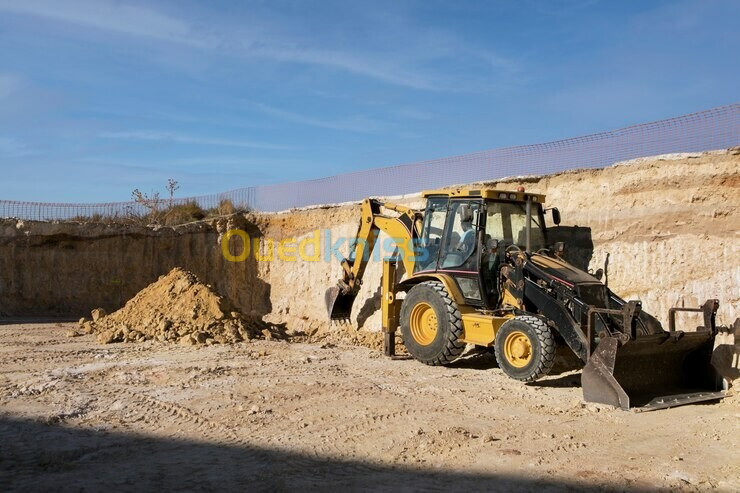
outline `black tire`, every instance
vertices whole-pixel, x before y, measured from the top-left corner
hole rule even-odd
[[[532,382],[549,373],[553,366],[555,357],[556,345],[553,333],[543,320],[535,316],[527,315],[520,315],[504,323],[496,334],[494,346],[496,358],[500,367],[508,377],[521,381]],[[505,346],[508,340],[514,340],[523,334],[528,340],[530,345],[527,350],[528,357],[524,357],[519,361],[511,355],[507,356]]]
[[[463,333],[461,315],[456,304],[447,292],[443,284],[438,281],[426,281],[415,286],[408,292],[402,304],[400,316],[400,326],[404,344],[411,355],[417,360],[428,365],[446,365],[455,360],[465,349],[466,344],[459,340]],[[414,307],[421,304],[425,304],[430,306],[436,317],[436,333],[432,339],[425,344],[420,343],[414,336],[410,326],[411,315]]]

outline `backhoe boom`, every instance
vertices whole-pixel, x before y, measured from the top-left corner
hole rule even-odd
[[[330,319],[349,319],[352,304],[359,290],[365,270],[378,240],[381,231],[388,235],[408,273],[414,272],[414,248],[421,226],[421,214],[416,210],[400,205],[369,198],[363,201],[361,207],[361,218],[356,235],[350,244],[349,258],[342,259],[343,276],[334,287],[327,289],[325,300]],[[399,213],[399,216],[391,216],[380,213],[382,209]]]

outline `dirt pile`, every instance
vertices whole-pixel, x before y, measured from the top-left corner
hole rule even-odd
[[[84,332],[97,334],[98,341],[102,343],[143,341],[153,339],[191,345],[198,344],[231,343],[252,339],[263,335],[257,328],[260,324],[249,321],[234,309],[228,301],[214,292],[210,286],[203,283],[192,273],[180,268],[175,268],[141,291],[116,312],[108,315],[101,309],[93,310],[92,321],[81,320],[81,326]]]

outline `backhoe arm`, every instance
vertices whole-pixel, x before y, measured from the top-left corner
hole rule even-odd
[[[330,319],[344,319],[349,318],[353,302],[359,290],[366,267],[370,259],[381,230],[388,235],[396,248],[407,272],[414,272],[414,240],[418,238],[421,225],[421,214],[417,211],[401,205],[381,202],[375,199],[365,199],[361,206],[361,220],[355,237],[350,244],[350,257],[341,260],[343,275],[335,287],[329,288],[325,295],[326,306]],[[389,216],[381,213],[381,209],[397,212],[399,216]]]

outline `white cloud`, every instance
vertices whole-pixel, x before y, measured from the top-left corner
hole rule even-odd
[[[331,50],[292,47],[286,44],[270,44],[248,47],[245,52],[250,55],[287,62],[292,62],[323,66],[343,70],[354,74],[368,77],[395,85],[425,90],[439,90],[447,88],[441,86],[441,81],[432,76],[426,75],[420,72],[401,68],[398,63],[391,63],[379,60],[375,56],[360,52],[348,53]],[[389,55],[386,60],[393,59]]]
[[[62,2],[54,0],[0,0],[0,11],[33,16],[74,24],[109,32],[195,45],[200,45],[203,41],[193,38],[188,25],[182,20],[162,14],[154,9],[105,0],[66,0]]]
[[[184,19],[164,13],[153,8],[109,0],[67,0],[63,2],[52,0],[0,0],[0,11],[37,17],[84,27],[107,33],[126,35],[149,40],[170,42],[238,57],[302,64],[331,68],[370,78],[390,84],[414,89],[434,91],[466,91],[466,82],[458,76],[453,77],[421,66],[434,67],[440,59],[468,57],[475,66],[487,65],[489,69],[506,75],[514,65],[511,61],[492,52],[470,45],[447,33],[419,29],[402,19],[395,28],[404,35],[396,41],[398,46],[385,44],[385,48],[375,48],[383,45],[382,40],[371,41],[372,51],[361,49],[336,49],[317,44],[315,32],[305,38],[295,33],[301,25],[292,25],[290,21],[274,24],[253,17],[249,26],[221,25],[216,29],[207,31]],[[481,90],[481,84],[471,84],[469,90]],[[491,74],[484,74],[484,80],[491,80]],[[379,24],[378,28],[381,32],[386,27]]]
[[[141,131],[107,132],[99,135],[103,138],[115,139],[170,142],[175,143],[197,145],[249,148],[277,150],[282,150],[293,149],[289,147],[260,142],[214,138],[206,138],[184,135],[170,132],[152,131],[144,130]]]
[[[403,70],[364,54],[317,49],[299,45],[273,33],[261,33],[256,37],[254,32],[222,33],[216,37],[197,32],[184,20],[167,15],[153,9],[104,0],[73,0],[62,2],[51,0],[28,0],[21,2],[14,0],[0,0],[0,11],[33,16],[82,26],[102,31],[183,44],[195,47],[217,49],[243,56],[337,68],[356,74],[371,77],[388,83],[420,89],[437,90],[436,83],[420,74]]]
[[[331,120],[319,119],[290,111],[277,108],[260,103],[250,102],[248,104],[263,113],[281,119],[304,125],[330,129],[357,132],[376,132],[382,130],[386,125],[382,122],[373,120],[363,117],[342,118],[332,119]]]

